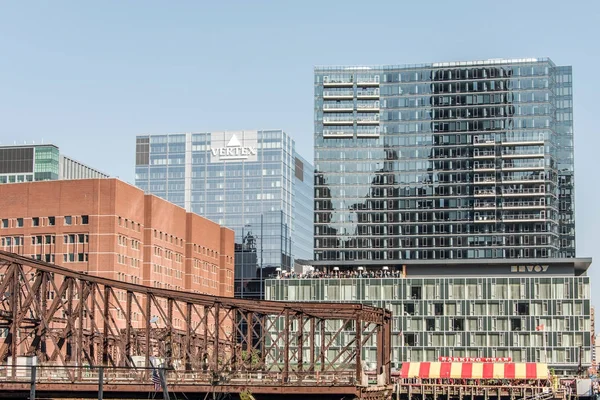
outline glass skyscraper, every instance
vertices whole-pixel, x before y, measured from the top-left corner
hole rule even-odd
[[[136,145],[136,185],[146,191],[161,197],[234,230],[236,235],[236,295],[242,297],[260,297],[263,293],[260,278],[276,273],[277,269],[288,270],[293,266],[293,259],[312,254],[312,196],[306,197],[312,190],[312,166],[296,154],[294,140],[282,130],[249,131],[240,131],[137,136]]]
[[[572,92],[571,67],[560,67],[544,57],[527,59],[439,63],[401,66],[357,67],[319,67],[315,69],[315,260],[342,265],[354,262],[392,264],[414,259],[507,258],[558,258],[575,257]]]
[[[557,66],[548,59],[517,59],[370,67],[317,67],[314,74],[315,138],[315,259],[302,275],[283,275],[266,281],[266,299],[290,301],[357,302],[387,308],[393,312],[392,343],[392,368],[410,361],[437,361],[449,357],[506,357],[519,362],[546,362],[560,374],[574,374],[590,365],[593,328],[590,279],[586,274],[592,260],[575,258],[573,156],[572,68]],[[366,366],[377,365],[375,344],[366,342],[362,354]],[[329,330],[342,329],[348,341],[355,339],[352,327],[333,327]],[[340,347],[334,344],[328,349],[333,359]]]

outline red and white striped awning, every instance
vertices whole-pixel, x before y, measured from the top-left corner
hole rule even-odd
[[[465,379],[548,379],[548,371],[547,364],[541,363],[478,363],[444,362],[407,362],[402,364],[400,378],[417,378],[430,379],[442,378]]]

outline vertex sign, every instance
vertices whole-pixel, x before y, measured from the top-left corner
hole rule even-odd
[[[211,133],[211,144],[209,149],[211,154],[211,162],[242,161],[256,161],[257,157],[257,131],[240,131],[238,132],[215,132]]]
[[[511,267],[511,272],[514,273],[539,273],[548,271],[549,265],[514,265],[512,266]]]

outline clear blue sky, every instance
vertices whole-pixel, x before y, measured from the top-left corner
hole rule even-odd
[[[0,143],[52,141],[70,156],[132,183],[134,174],[134,143],[136,134],[242,129],[283,128],[295,138],[299,151],[312,160],[313,102],[312,74],[314,65],[345,64],[401,64],[495,58],[550,57],[559,65],[574,66],[576,158],[577,242],[579,256],[593,256],[598,263],[591,271],[596,292],[600,289],[600,244],[596,227],[600,225],[600,207],[595,205],[600,191],[596,174],[600,150],[598,127],[600,80],[600,4],[596,1],[353,1],[250,1],[102,1],[0,2]],[[594,303],[599,304],[600,296],[595,294]]]

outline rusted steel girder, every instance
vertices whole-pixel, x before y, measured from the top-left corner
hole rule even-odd
[[[388,310],[357,304],[300,303],[246,300],[212,296],[148,287],[75,272],[59,266],[0,251],[0,325],[7,333],[0,341],[0,363],[9,362],[9,373],[15,377],[18,357],[36,355],[40,364],[51,364],[66,368],[71,382],[82,381],[82,366],[144,368],[160,366],[176,372],[192,373],[196,371],[212,378],[214,384],[240,373],[262,373],[274,376],[283,385],[308,381],[325,386],[343,375],[350,385],[360,386],[363,374],[361,348],[369,341],[378,347],[377,370],[381,386],[390,384],[390,364],[391,314]]]

